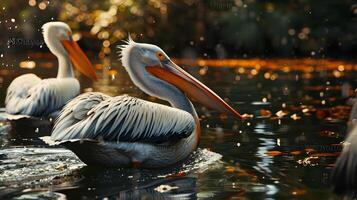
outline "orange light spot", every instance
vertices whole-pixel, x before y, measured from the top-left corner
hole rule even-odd
[[[265,153],[269,156],[278,156],[284,154],[282,152],[278,151],[269,151]]]
[[[293,155],[300,155],[301,153],[301,151],[291,151],[290,154]]]
[[[306,148],[305,151],[309,153],[315,151],[315,149],[311,148]]]
[[[270,117],[272,114],[273,113],[269,110],[265,109],[261,109],[260,111],[260,115],[266,117]]]
[[[294,189],[291,193],[292,195],[297,196],[306,194],[306,190],[300,189]]]
[[[230,173],[234,173],[235,172],[235,168],[230,166],[228,167],[226,167],[225,172]]]

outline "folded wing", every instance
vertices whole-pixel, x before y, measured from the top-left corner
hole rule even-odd
[[[5,98],[6,111],[10,114],[17,114],[35,116],[46,116],[59,109],[69,100],[79,93],[79,82],[75,79],[58,79],[52,78],[43,80],[33,74],[26,74],[17,78],[12,82],[7,90],[6,100]]]
[[[88,139],[101,140],[115,142],[140,142],[161,143],[187,137],[194,131],[195,123],[192,115],[187,112],[167,106],[146,101],[125,95],[122,96],[112,97],[99,93],[86,93],[79,96],[68,103],[61,113],[55,124],[51,139],[55,141],[63,141],[81,139]]]

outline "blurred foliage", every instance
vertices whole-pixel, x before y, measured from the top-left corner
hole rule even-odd
[[[135,40],[157,44],[174,56],[187,57],[220,57],[284,56],[293,57],[297,56],[330,57],[354,55],[357,49],[357,0],[290,0],[284,1],[272,0],[268,1],[258,0],[190,0],[177,1],[171,0],[104,0],[100,1],[86,0],[51,1],[33,0],[26,1],[20,0],[6,1],[0,0],[0,7],[6,8],[0,13],[1,27],[10,31],[0,33],[5,39],[11,35],[22,34],[33,38],[31,31],[41,37],[39,28],[45,21],[58,20],[66,22],[76,31],[80,31],[78,38],[82,37],[93,38],[97,41],[86,45],[96,49],[101,49],[100,56],[110,54],[114,46],[127,37],[128,32]],[[21,28],[9,30],[11,18],[20,19],[18,24]]]

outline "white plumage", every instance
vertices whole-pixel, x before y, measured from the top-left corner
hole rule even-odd
[[[133,163],[140,163],[140,167],[161,167],[173,164],[187,157],[194,148],[198,138],[193,134],[197,129],[193,116],[187,112],[174,108],[150,102],[125,95],[115,97],[111,97],[101,93],[92,92],[80,95],[67,104],[56,121],[50,140],[43,138],[45,142],[51,144],[54,140],[56,145],[61,144],[74,151],[79,158],[84,162],[90,165],[96,165],[114,167],[128,167],[133,165]]]
[[[50,144],[61,144],[72,150],[81,160],[89,165],[95,165],[117,167],[139,166],[144,168],[163,167],[174,164],[184,159],[197,148],[200,136],[200,128],[198,116],[192,104],[184,92],[185,90],[196,99],[221,111],[231,112],[235,115],[240,117],[239,113],[235,111],[217,95],[197,80],[176,66],[160,48],[154,45],[136,43],[129,38],[127,45],[121,45],[122,63],[134,84],[146,93],[168,101],[172,107],[146,101],[124,95],[115,97],[111,97],[100,93],[88,93],[80,95],[67,104],[56,121],[51,138],[43,138],[44,141]],[[146,67],[151,67],[152,73],[148,71]]]
[[[80,90],[80,86],[78,81],[74,78],[63,78],[59,79],[55,78],[46,79],[42,80],[37,76],[33,74],[26,74],[15,78],[8,88],[6,97],[5,102],[6,108],[6,112],[12,114],[19,114],[33,116],[47,116],[61,108],[66,102],[74,97],[79,94]]]
[[[79,94],[80,90],[80,86],[78,81],[74,76],[72,65],[72,61],[81,72],[90,77],[96,78],[94,69],[93,69],[88,59],[77,44],[72,39],[70,26],[62,22],[49,22],[43,25],[43,34],[45,42],[49,49],[58,58],[58,70],[57,77],[55,78],[42,79],[33,74],[28,74],[22,75],[13,80],[8,88],[5,102],[6,112],[15,115],[23,115],[39,117],[49,115],[63,107],[68,100],[70,100]]]
[[[195,122],[192,115],[185,111],[170,107],[146,101],[125,95],[122,96],[112,97],[99,93],[86,93],[77,97],[65,106],[60,115],[56,123],[51,136],[52,140],[65,142],[66,141],[76,139],[84,139],[103,140],[109,142],[140,142],[161,143],[169,141],[176,141],[182,138],[188,137],[193,131],[195,127]]]

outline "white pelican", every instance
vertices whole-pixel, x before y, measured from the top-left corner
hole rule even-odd
[[[80,71],[85,75],[93,79],[96,79],[96,75],[93,67],[88,59],[78,45],[72,38],[72,32],[69,26],[62,22],[49,22],[43,25],[43,32],[44,40],[49,49],[58,59],[58,73],[56,78],[41,79],[34,74],[25,74],[14,79],[8,88],[5,103],[7,113],[15,115],[24,115],[37,117],[46,116],[58,110],[67,102],[79,94],[80,90],[80,85],[78,81],[74,76],[72,67],[72,63]]]
[[[240,114],[232,108],[216,94],[204,85],[175,64],[170,59],[159,47],[150,44],[136,43],[129,38],[127,45],[121,45],[122,63],[135,85],[148,94],[167,101],[171,104],[171,107],[123,95],[124,96],[111,97],[101,93],[93,92],[80,95],[68,103],[61,112],[55,124],[51,137],[42,139],[50,144],[62,144],[73,151],[82,161],[89,165],[94,165],[114,167],[130,167],[155,168],[171,165],[186,158],[197,147],[200,137],[200,128],[199,119],[193,106],[187,96],[193,97],[199,102],[211,108],[242,118]]]

